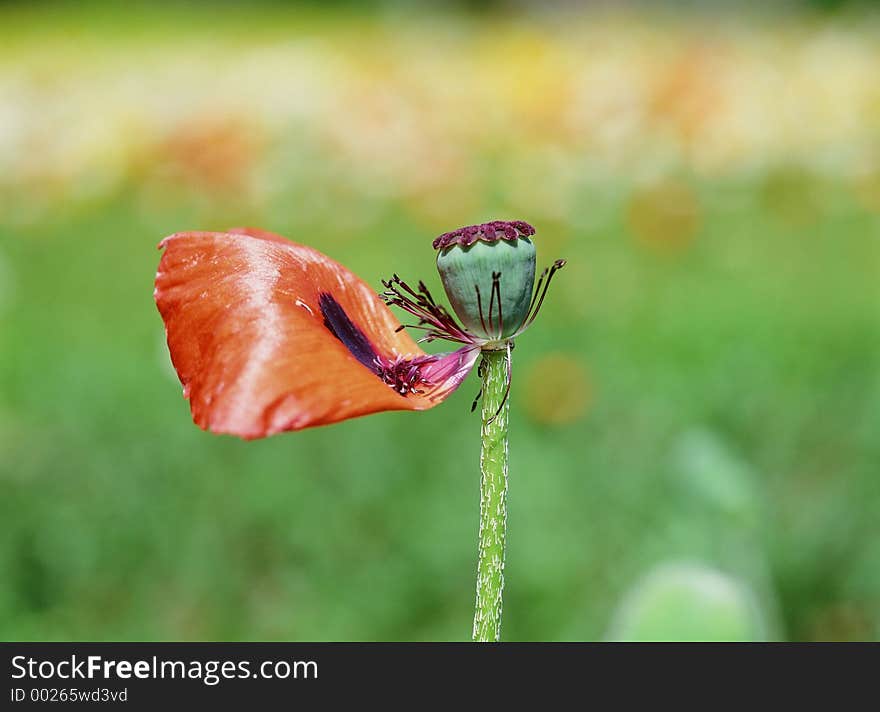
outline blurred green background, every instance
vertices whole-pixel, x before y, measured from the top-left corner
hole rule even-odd
[[[504,630],[506,640],[685,639],[875,639],[880,634],[880,17],[871,4],[829,2],[713,5],[409,4],[0,4],[0,636],[4,639],[462,640],[471,632],[478,511],[478,419],[468,411],[479,384],[474,376],[443,406],[422,414],[391,413],[249,443],[196,429],[168,358],[151,291],[161,237],[174,231],[256,225],[317,247],[377,286],[393,272],[440,290],[429,241],[440,232],[491,218],[525,219],[536,225],[540,264],[567,258],[538,323],[517,345],[514,362],[509,545]]]

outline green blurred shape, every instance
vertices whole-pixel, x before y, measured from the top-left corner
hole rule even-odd
[[[650,572],[627,593],[615,614],[607,638],[616,641],[745,641],[763,640],[766,636],[766,625],[754,595],[744,582],[702,564],[661,564]]]
[[[755,475],[749,465],[738,458],[729,450],[724,440],[714,432],[701,428],[694,428],[684,433],[674,451],[674,461],[678,471],[678,479],[682,486],[705,507],[710,507],[717,513],[722,513],[731,517],[752,522],[757,518],[761,507],[760,495],[755,486]]]

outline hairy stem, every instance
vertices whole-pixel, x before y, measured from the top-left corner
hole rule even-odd
[[[482,355],[483,384],[482,424],[480,508],[479,548],[475,615],[473,627],[473,639],[478,642],[499,641],[500,635],[507,512],[508,464],[508,404],[505,399],[508,376],[509,351],[484,351]]]

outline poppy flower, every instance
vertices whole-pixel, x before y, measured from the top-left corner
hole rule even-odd
[[[158,245],[163,251],[156,277],[154,296],[165,325],[169,351],[196,424],[208,430],[249,439],[326,424],[381,411],[428,409],[443,401],[464,381],[483,349],[510,349],[511,340],[532,323],[560,261],[543,274],[533,295],[534,249],[528,238],[535,230],[526,223],[497,221],[444,234],[434,241],[445,289],[462,324],[434,300],[422,281],[414,289],[394,274],[380,296],[350,270],[316,250],[260,229],[240,228],[224,232],[180,232],[167,237]],[[424,353],[386,305],[393,303],[419,320],[411,327],[424,332],[420,341],[447,340],[460,346],[454,351],[438,354]],[[527,290],[503,289],[503,282],[526,282]],[[470,253],[477,266],[462,264],[463,253]],[[488,248],[501,242],[508,246],[504,253]]]
[[[483,401],[481,425],[479,550],[473,637],[476,641],[500,640],[508,470],[508,407],[513,342],[537,317],[552,277],[565,263],[559,259],[535,281],[534,228],[522,221],[496,221],[448,232],[433,241],[444,289],[458,320],[434,299],[422,281],[414,288],[395,275],[383,283],[385,290],[379,295],[348,269],[317,251],[260,229],[237,229],[227,232],[189,232],[173,234],[159,243],[163,253],[156,276],[155,299],[165,324],[169,350],[196,423],[205,429],[251,439],[387,410],[424,410],[441,402],[464,381],[479,356]],[[405,331],[407,326],[422,332],[421,341],[445,340],[460,345],[454,352],[426,354]],[[417,319],[416,324],[402,325],[386,305],[395,305]]]

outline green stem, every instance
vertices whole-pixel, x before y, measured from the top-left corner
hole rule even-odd
[[[508,415],[509,405],[504,399],[508,378],[508,351],[483,351],[482,358],[483,381],[482,386],[482,442],[480,462],[481,470],[479,548],[477,576],[476,605],[473,629],[473,639],[478,642],[493,642],[499,640],[501,627],[503,577],[507,515],[508,459]]]

